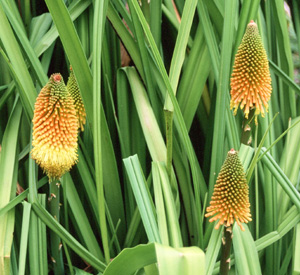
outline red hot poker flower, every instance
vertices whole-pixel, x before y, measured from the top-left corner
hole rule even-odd
[[[245,176],[242,164],[238,156],[238,152],[233,149],[231,149],[228,153],[224,163],[221,169],[216,182],[210,204],[207,208],[207,213],[205,217],[214,216],[209,221],[211,222],[219,220],[215,228],[218,229],[220,225],[224,225],[227,227],[232,226],[235,220],[240,227],[244,231],[243,223],[247,223],[252,220],[250,211],[249,194],[248,185]]]
[[[66,172],[70,170],[77,160],[77,136],[78,122],[74,105],[74,101],[67,90],[61,75],[59,74],[52,74],[48,83],[43,87],[36,101],[33,120],[33,148],[31,152],[32,157],[48,175],[50,179],[58,179]]]
[[[236,55],[231,80],[231,98],[230,107],[235,109],[234,112],[235,115],[240,104],[240,109],[244,109],[245,117],[248,118],[249,110],[256,107],[255,116],[261,114],[263,118],[265,114],[264,107],[268,112],[268,102],[270,98],[272,89],[271,84],[271,79],[269,69],[269,65],[266,52],[263,46],[261,37],[260,37],[257,25],[252,19],[247,28]],[[256,121],[257,117],[255,117]]]

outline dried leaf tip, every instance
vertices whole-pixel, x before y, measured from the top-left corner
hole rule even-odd
[[[239,106],[244,110],[245,117],[248,118],[249,111],[253,108],[255,108],[255,120],[257,124],[257,115],[261,114],[263,118],[268,109],[268,102],[270,98],[272,89],[271,84],[271,80],[267,55],[262,42],[256,23],[252,20],[251,20],[246,29],[244,36],[236,54],[234,64],[231,80],[231,97],[230,108],[234,110],[235,115]]]
[[[221,224],[227,227],[232,226],[235,220],[240,227],[244,231],[243,223],[247,223],[252,220],[251,218],[249,198],[249,191],[242,164],[238,156],[238,152],[233,149],[231,149],[228,153],[224,163],[221,169],[216,182],[210,204],[207,208],[207,213],[204,217],[212,217],[208,222],[219,220],[215,228],[218,229]]]
[[[51,179],[58,179],[65,173],[70,170],[73,165],[77,162],[77,132],[78,122],[76,117],[76,113],[73,100],[66,88],[65,84],[61,75],[59,74],[52,74],[47,84],[43,87],[36,100],[33,121],[33,136],[31,156],[38,164],[48,176]]]

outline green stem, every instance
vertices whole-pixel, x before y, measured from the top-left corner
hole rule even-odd
[[[220,274],[222,275],[226,275],[229,273],[230,265],[230,254],[232,242],[232,227],[225,227],[224,225],[224,230],[223,235],[224,235],[222,240],[223,242],[221,259],[220,268]]]
[[[60,237],[52,231],[50,232],[50,236],[51,244],[50,242],[51,252],[51,257],[53,264],[53,270],[55,275],[65,274],[61,248],[62,246]],[[60,184],[59,180],[54,179],[50,179],[49,199],[49,209],[52,216],[59,222],[60,218]]]
[[[250,141],[249,141],[251,134],[251,130],[253,129],[255,120],[254,117],[255,112],[255,108],[254,108],[250,110],[248,117],[248,119],[246,118],[244,118],[242,128],[241,143],[247,145],[249,145]]]
[[[31,7],[30,0],[25,0],[24,5],[24,19],[25,23],[26,31],[29,31],[29,28],[32,16],[31,15]]]
[[[64,224],[67,231],[69,232],[69,223],[68,216],[69,218],[68,212],[67,193],[67,187],[68,189],[66,182],[65,177],[62,177],[61,182],[63,189],[63,198],[64,216]],[[70,275],[74,275],[73,267],[67,244],[62,240],[62,242],[64,250],[68,265],[70,273]]]
[[[168,176],[170,181],[171,181],[172,165],[172,153],[173,143],[172,139],[173,131],[173,112],[166,109],[164,110],[166,129],[166,139],[167,153],[167,157],[166,164]]]

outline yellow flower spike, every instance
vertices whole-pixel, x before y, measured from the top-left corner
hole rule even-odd
[[[82,132],[83,130],[84,132],[84,126],[86,122],[86,114],[84,105],[81,97],[79,88],[73,71],[71,65],[70,68],[70,73],[69,78],[67,84],[67,88],[72,97],[74,101],[76,111],[76,115],[78,119],[78,128],[80,128]]]
[[[73,99],[67,89],[61,75],[57,73],[52,75],[51,76],[48,82],[42,89],[36,100],[33,121],[33,136],[31,156],[38,164],[48,176],[51,180],[60,178],[65,173],[70,170],[72,166],[76,163],[78,158],[77,153],[77,149],[78,121],[76,116],[76,112]]]
[[[261,37],[260,37],[257,25],[252,19],[246,29],[244,36],[236,54],[234,64],[231,80],[231,97],[230,108],[234,109],[234,114],[236,114],[238,107],[244,110],[245,117],[248,118],[249,111],[253,108],[256,108],[255,113],[255,120],[257,125],[257,115],[261,114],[263,118],[265,114],[265,110],[268,111],[268,102],[270,98],[272,89],[271,84],[271,80],[268,61],[266,52],[263,46]]]
[[[242,224],[252,220],[251,218],[249,198],[249,190],[242,164],[238,156],[238,152],[233,149],[231,149],[228,153],[217,179],[209,207],[207,207],[207,213],[204,217],[209,217],[214,216],[208,221],[211,222],[219,220],[215,228],[218,229],[221,224],[227,227],[232,226],[235,220],[242,230],[245,230]]]

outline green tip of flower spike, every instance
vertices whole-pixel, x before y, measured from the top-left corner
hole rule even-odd
[[[86,122],[86,114],[85,109],[80,93],[79,87],[77,82],[73,71],[71,65],[70,67],[70,73],[69,78],[67,84],[67,88],[71,95],[74,101],[76,111],[76,115],[78,119],[78,128],[82,131],[84,131],[84,126]]]

